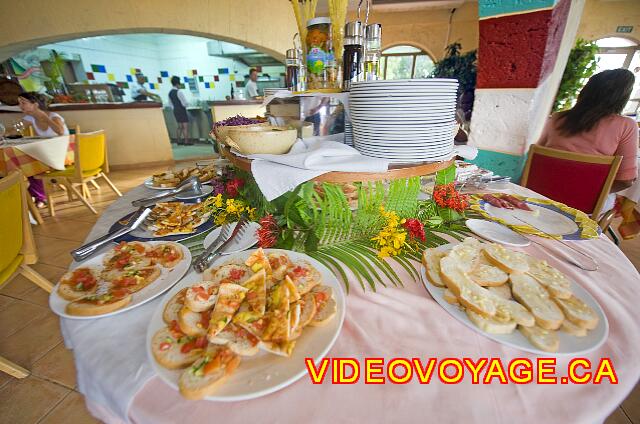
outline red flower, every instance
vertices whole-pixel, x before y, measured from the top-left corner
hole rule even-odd
[[[459,193],[455,188],[453,183],[436,186],[433,193],[433,198],[437,205],[440,207],[446,208],[461,212],[469,206],[468,197]]]
[[[234,178],[226,182],[226,190],[227,196],[231,198],[235,198],[239,194],[239,190],[244,186],[245,182],[243,179],[238,178]]]
[[[421,241],[425,241],[425,237],[424,224],[417,219],[407,219],[403,225],[405,229],[407,229],[411,242],[415,239],[420,239]]]
[[[269,214],[259,220],[260,228],[256,232],[258,239],[258,243],[259,247],[263,248],[267,248],[272,247],[276,244],[281,230],[277,223],[276,219],[270,214]]]

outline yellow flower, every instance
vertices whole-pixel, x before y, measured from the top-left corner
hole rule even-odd
[[[386,225],[370,240],[374,241],[378,250],[378,256],[382,258],[400,254],[403,248],[408,245],[406,241],[407,234],[405,230],[401,225],[407,220],[401,218],[393,211],[387,212],[381,205],[380,210],[381,215],[386,219]]]
[[[215,218],[214,223],[219,226],[224,224],[227,223],[227,214],[224,212],[220,212]]]
[[[223,204],[222,197],[222,196],[220,193],[213,198],[214,199],[214,203],[217,208],[221,208]]]

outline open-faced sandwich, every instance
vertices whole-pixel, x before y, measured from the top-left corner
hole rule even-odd
[[[177,367],[187,367],[179,380],[179,390],[188,399],[198,399],[213,394],[221,381],[234,370],[242,357],[258,355],[260,351],[286,357],[291,356],[298,338],[302,337],[306,327],[326,324],[335,316],[337,307],[331,287],[321,285],[321,273],[306,261],[293,261],[285,254],[267,254],[259,248],[244,262],[233,260],[206,271],[203,275],[205,280],[184,288],[169,299],[163,312],[163,319],[167,327],[157,332],[152,342],[153,355],[161,366],[168,368]],[[182,351],[181,343],[195,341],[200,349],[204,337],[208,344],[196,359]]]

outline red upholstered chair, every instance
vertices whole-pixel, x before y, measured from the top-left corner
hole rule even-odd
[[[576,153],[544,147],[536,145],[531,145],[524,171],[521,180],[521,185],[539,193],[553,200],[561,202],[576,209],[580,210],[598,220],[612,185],[620,164],[622,156],[604,156]]]

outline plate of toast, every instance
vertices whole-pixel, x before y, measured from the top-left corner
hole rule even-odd
[[[191,262],[191,254],[187,248],[174,242],[135,242],[122,242],[99,254],[79,264],[63,275],[52,291],[49,300],[50,307],[58,316],[74,319],[90,319],[109,316],[124,312],[146,303],[168,290],[186,274]]]
[[[600,347],[608,337],[609,327],[607,318],[597,301],[581,286],[545,261],[495,243],[483,243],[473,238],[466,238],[462,243],[446,245],[424,250],[422,259],[421,276],[426,289],[436,301],[453,317],[475,331],[493,340],[514,348],[537,354],[576,355],[585,354]]]
[[[215,401],[239,401],[263,396],[281,389],[295,382],[307,373],[305,358],[312,358],[316,364],[326,355],[337,339],[344,320],[346,304],[342,287],[331,271],[323,265],[305,254],[279,249],[255,249],[225,256],[201,274],[192,271],[166,295],[153,316],[147,331],[147,349],[150,360],[160,377],[187,399],[203,399]]]

